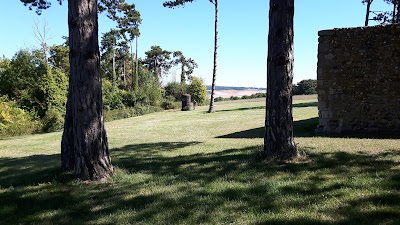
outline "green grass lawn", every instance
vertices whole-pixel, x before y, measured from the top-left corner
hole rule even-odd
[[[262,149],[265,108],[264,100],[229,101],[216,103],[216,113],[206,114],[207,107],[200,107],[191,112],[167,111],[106,123],[113,164],[117,169],[114,177],[104,183],[84,183],[74,180],[72,175],[59,173],[61,133],[54,133],[19,137],[0,140],[0,224],[294,224],[400,224],[400,139],[367,139],[316,137],[313,132],[318,123],[316,98],[294,100],[295,140],[299,148],[307,153],[308,158],[303,161],[279,162],[265,162],[256,159],[257,152]]]

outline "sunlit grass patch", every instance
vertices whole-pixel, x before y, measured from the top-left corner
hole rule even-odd
[[[397,224],[400,219],[400,139],[370,139],[318,137],[313,131],[318,121],[316,99],[299,99],[294,101],[295,140],[300,150],[307,154],[303,159],[281,162],[260,160],[255,156],[262,148],[265,111],[265,99],[239,101],[217,102],[215,113],[208,114],[206,105],[189,112],[174,111],[160,112],[139,117],[110,122],[106,124],[109,139],[112,162],[115,167],[115,175],[104,183],[80,183],[72,175],[59,172],[59,146],[61,133],[16,137],[0,141],[0,224],[297,224]]]

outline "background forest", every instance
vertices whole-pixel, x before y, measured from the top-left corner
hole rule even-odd
[[[181,94],[186,93],[192,94],[192,100],[201,105],[207,103],[207,91],[203,80],[192,75],[198,66],[194,59],[187,57],[181,50],[169,51],[155,45],[145,52],[145,58],[138,58],[138,38],[140,34],[139,28],[142,21],[141,16],[133,4],[123,3],[117,7],[99,8],[100,11],[106,11],[107,17],[115,23],[115,27],[106,32],[101,34],[100,41],[102,90],[106,121],[135,116],[167,109],[175,109],[180,107]],[[43,21],[42,25],[35,21],[33,33],[40,47],[20,50],[10,59],[3,56],[0,60],[0,137],[53,131],[62,129],[64,121],[70,69],[69,60],[69,47],[68,38],[64,36],[64,43],[48,46],[48,25]],[[316,80],[304,80],[294,86],[294,94],[315,94]],[[181,82],[162,83],[163,76],[167,75],[172,70],[179,73]],[[232,100],[265,97],[265,94],[260,93],[249,96],[233,96],[229,98],[218,97],[214,101]]]
[[[165,109],[174,109],[179,107],[180,95],[184,93],[192,94],[192,99],[200,105],[206,103],[207,91],[202,79],[192,76],[193,70],[198,67],[194,60],[183,55],[182,51],[167,51],[158,46],[152,46],[150,50],[145,52],[146,58],[137,58],[137,37],[140,35],[139,28],[141,21],[140,15],[133,4],[124,3],[114,7],[108,7],[107,16],[116,23],[116,27],[101,35],[100,42],[102,90],[106,121],[140,115]],[[49,28],[44,20],[42,26],[37,23],[33,32],[40,45],[39,49],[23,49],[19,51],[10,59],[4,57],[0,58],[0,136],[11,136],[59,130],[63,127],[67,97],[70,68],[69,59],[69,48],[68,37],[64,38],[64,43],[51,46],[46,45]],[[161,79],[172,68],[180,71],[180,82],[174,82],[162,85]],[[100,7],[100,11],[107,10]],[[133,45],[136,39],[136,46]],[[136,52],[132,52],[135,47]]]
[[[50,46],[46,52],[42,49],[32,50],[22,50],[16,53],[12,59],[0,58],[0,136],[5,136],[54,131],[62,128],[64,119],[67,96],[69,71],[68,48],[68,42],[60,45]],[[158,45],[146,53],[147,58],[136,61],[131,57],[126,45],[114,49],[110,44],[109,33],[102,36],[102,46],[101,69],[103,88],[103,99],[105,111],[105,119],[110,120],[129,117],[157,111],[164,109],[172,109],[180,107],[180,94],[186,92],[192,95],[192,99],[201,104],[205,103],[207,94],[205,85],[201,79],[190,76],[188,70],[183,70],[189,81],[171,82],[162,88],[159,78],[173,65],[179,65],[182,54],[178,57],[171,58],[172,52],[162,50]],[[156,63],[162,63],[160,67]]]

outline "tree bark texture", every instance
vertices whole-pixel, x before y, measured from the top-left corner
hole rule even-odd
[[[208,113],[210,113],[213,111],[214,105],[215,84],[216,80],[217,70],[217,59],[218,41],[218,0],[215,0],[214,4],[215,8],[215,17],[214,36],[214,49],[213,68],[213,77],[211,91],[210,105],[209,108]]]
[[[266,132],[264,140],[264,153],[267,158],[288,159],[298,155],[293,136],[292,98],[293,66],[294,59],[293,44],[293,38],[294,0],[270,0],[269,19],[268,53],[267,66],[267,89],[266,112],[266,120],[265,122]]]
[[[102,91],[101,86],[98,35],[97,0],[68,0],[68,14],[70,57],[70,77],[67,106],[61,150],[61,163],[62,169],[70,171],[75,170],[77,177],[83,180],[102,180],[112,175],[113,171],[110,158],[106,133],[104,126],[103,114]]]

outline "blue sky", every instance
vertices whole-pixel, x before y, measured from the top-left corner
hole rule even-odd
[[[266,68],[269,0],[220,0],[219,48],[217,85],[230,86],[266,87]],[[201,77],[205,80],[206,84],[211,84],[213,53],[213,33],[214,9],[208,0],[200,0],[187,4],[184,8],[170,9],[162,7],[163,0],[126,0],[130,3],[134,3],[142,15],[141,36],[139,40],[139,56],[143,56],[145,51],[149,50],[151,45],[158,45],[167,50],[180,50],[187,56],[192,58],[199,64],[199,68],[195,70],[194,75]],[[295,0],[295,51],[294,82],[298,82],[304,79],[316,79],[316,73],[318,38],[318,30],[346,27],[364,26],[365,9],[360,0]],[[38,16],[17,0],[9,0],[0,9],[0,56],[11,58],[19,49],[28,48],[38,48],[39,44],[34,37],[33,32],[34,20],[41,22],[45,19],[50,30],[49,34],[52,38],[48,41],[49,45],[62,43],[61,36],[68,34],[67,19],[67,0],[60,6],[54,1],[52,7]],[[99,16],[99,36],[116,25],[104,16]],[[376,0],[372,6],[373,10],[387,10],[388,6],[380,0]],[[165,80],[179,79],[179,72],[173,68]]]

